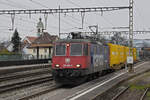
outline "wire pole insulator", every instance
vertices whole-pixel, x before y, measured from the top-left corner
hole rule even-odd
[[[47,25],[48,13],[46,13],[44,14],[45,26],[45,31],[47,29]]]
[[[15,14],[11,14],[12,27],[11,30],[14,30],[14,26]]]
[[[81,12],[82,25],[82,30],[84,26],[84,24],[85,12]]]

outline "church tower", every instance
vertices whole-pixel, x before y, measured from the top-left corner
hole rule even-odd
[[[44,25],[41,18],[39,18],[39,22],[37,24],[37,35],[38,37],[42,34],[44,29]]]

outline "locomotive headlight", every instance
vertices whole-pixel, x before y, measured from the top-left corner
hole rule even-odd
[[[82,66],[79,64],[76,65],[77,69],[78,68]]]
[[[58,67],[61,65],[57,64],[54,66],[58,68]]]

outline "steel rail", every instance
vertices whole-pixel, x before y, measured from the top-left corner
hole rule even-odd
[[[0,93],[6,92],[9,91],[16,89],[21,88],[28,86],[42,83],[47,81],[51,81],[54,79],[50,76],[48,77],[47,77],[36,79],[31,80],[18,83],[8,85],[0,87]]]
[[[33,72],[28,72],[26,71],[23,73],[24,72],[20,73],[22,72],[19,73],[7,75],[0,77],[0,82],[5,81],[16,79],[20,78],[24,78],[30,76],[40,75],[41,74],[50,73],[50,70],[41,70],[39,71],[40,70]]]
[[[49,88],[42,91],[37,92],[39,93],[30,94],[30,95],[19,98],[19,100],[28,100],[34,98],[38,96],[40,96],[47,93],[52,92],[52,91],[57,89],[61,87],[61,85],[56,85],[52,86],[49,90]]]
[[[144,99],[146,95],[149,90],[149,88],[146,88],[145,92],[143,94],[140,99],[140,100],[144,100]]]
[[[110,100],[116,100],[124,93],[129,89],[129,86],[127,87],[121,91]]]

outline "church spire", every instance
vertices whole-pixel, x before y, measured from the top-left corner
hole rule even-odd
[[[37,35],[38,37],[42,34],[44,29],[44,25],[42,21],[42,18],[39,18],[39,22],[37,24]]]

